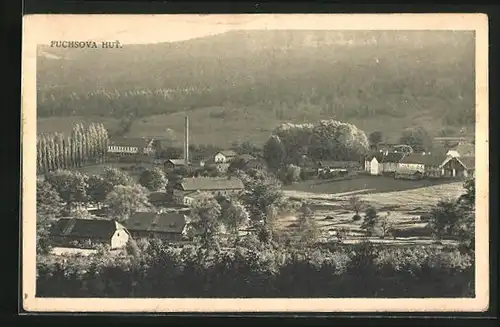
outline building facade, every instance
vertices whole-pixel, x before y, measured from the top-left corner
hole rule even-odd
[[[231,177],[232,178],[220,178],[198,177],[192,178],[185,178],[173,187],[173,198],[176,203],[183,205],[189,205],[195,197],[199,196],[199,194],[207,193],[215,196],[220,195],[225,195],[236,194],[244,190],[244,184],[240,179]]]

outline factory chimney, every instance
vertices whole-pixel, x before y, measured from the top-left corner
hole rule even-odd
[[[188,166],[189,162],[189,121],[188,116],[185,117],[184,132],[184,161],[186,166]]]

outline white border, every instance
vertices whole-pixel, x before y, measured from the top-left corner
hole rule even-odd
[[[22,268],[23,306],[25,310],[35,312],[189,312],[287,312],[369,312],[386,311],[401,312],[412,311],[416,312],[445,311],[450,312],[487,310],[489,299],[489,232],[488,121],[488,20],[485,14],[338,14],[247,15],[27,15],[23,20],[22,83],[22,150],[23,156],[22,169],[23,255]],[[113,299],[95,298],[89,299],[35,298],[36,238],[35,207],[36,181],[36,45],[51,40],[81,40],[82,36],[92,40],[91,30],[112,30],[113,26],[128,26],[128,30],[111,34],[111,39],[121,39],[117,34],[127,35],[142,27],[152,33],[165,31],[168,24],[174,22],[186,23],[185,30],[177,29],[176,33],[193,32],[193,22],[205,26],[220,26],[227,24],[249,29],[319,29],[364,30],[472,30],[476,32],[476,243],[476,297],[469,299],[297,299]]]

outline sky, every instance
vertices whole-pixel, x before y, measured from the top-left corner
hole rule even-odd
[[[24,23],[25,34],[29,33],[30,40],[35,40],[39,44],[49,44],[52,40],[63,41],[113,41],[118,40],[123,44],[138,44],[181,41],[194,38],[223,33],[231,30],[272,29],[311,29],[322,30],[341,29],[346,30],[393,29],[421,30],[444,29],[474,29],[478,22],[467,15],[414,15],[410,17],[406,15],[365,15],[361,18],[353,15],[316,15],[310,14],[306,15],[242,14],[240,15],[29,15],[24,17]]]

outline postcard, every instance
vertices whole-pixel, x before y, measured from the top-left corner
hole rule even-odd
[[[24,310],[31,312],[476,312],[488,310],[489,297],[488,20],[485,14],[252,14],[198,15],[103,15],[25,15],[23,22],[22,78],[22,293]]]

